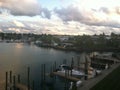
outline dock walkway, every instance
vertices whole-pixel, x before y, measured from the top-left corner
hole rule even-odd
[[[77,78],[70,76],[64,76],[66,75],[59,72],[53,72],[50,74],[54,75],[64,78],[70,81],[74,82],[81,81],[79,80],[81,79]]]
[[[97,78],[90,79],[86,81],[83,81],[83,86],[77,89],[80,90],[90,90],[90,88],[91,88],[95,85],[100,81],[114,70],[119,66],[120,66],[120,63],[116,63],[118,64],[114,64],[110,67],[112,68],[106,69],[103,71],[102,70],[102,74],[96,77]]]
[[[21,90],[28,90],[28,87],[25,85],[21,84],[17,83],[19,84],[15,84],[17,85],[15,86]],[[1,82],[0,83],[0,90],[5,90],[5,81]],[[31,88],[30,90],[32,90]],[[8,90],[9,90],[9,89],[8,88]]]

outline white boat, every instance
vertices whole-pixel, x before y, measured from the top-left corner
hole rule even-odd
[[[66,72],[67,75],[71,75],[72,72],[72,76],[84,76],[85,75],[84,72],[73,69],[69,66],[64,64],[63,64],[59,66],[59,70],[56,72],[59,72],[65,74]]]
[[[89,76],[90,78],[94,78],[95,76],[100,74],[101,72],[101,70],[97,70],[92,68],[92,67],[89,68],[93,69],[87,72],[90,74],[86,75],[85,75],[84,71],[80,70],[82,71],[74,69],[73,69],[69,66],[65,64],[63,64],[59,66],[59,70],[56,71],[59,72],[63,74],[67,73],[65,74],[70,75],[71,75],[72,72],[72,76],[81,77],[85,76]]]

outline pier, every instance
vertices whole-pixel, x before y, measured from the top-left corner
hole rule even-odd
[[[106,69],[101,72],[103,73],[95,78],[91,79],[90,79],[86,81],[83,81],[83,86],[77,89],[80,90],[89,90],[94,86],[108,75],[114,70],[118,67],[120,66],[120,63],[116,64],[113,64],[110,69]]]
[[[108,64],[120,63],[120,60],[110,57],[101,57],[97,56],[95,57],[91,57],[92,61],[100,63],[98,62],[106,64],[110,63]]]
[[[14,72],[10,71],[5,73],[5,81],[1,83],[0,84],[1,85],[3,86],[1,88],[0,86],[0,90],[29,90],[34,90],[34,82],[32,85],[32,89],[31,89],[30,84],[30,67],[28,67],[27,70],[27,85],[23,84],[22,85],[21,78],[20,74],[16,75],[12,73]]]
[[[16,87],[20,89],[18,90],[28,90],[28,87],[25,85],[19,83],[15,85],[17,86]],[[31,88],[30,90],[32,90]]]
[[[56,69],[58,65],[57,62],[54,62],[50,70],[50,73],[49,71],[47,72],[46,67],[46,65],[44,64],[41,65],[40,70],[41,68],[40,73],[41,74],[40,79],[41,80],[39,84],[39,85],[43,85],[39,88],[43,88],[41,89],[46,90],[47,88],[47,77],[45,76],[49,76],[46,73],[48,73],[49,72],[49,74],[50,78],[55,80],[57,81],[56,78],[56,76],[64,79],[65,81],[65,86],[63,87],[71,87],[68,84],[68,82],[72,82],[74,83],[74,87],[77,87],[77,89],[72,89],[75,90],[90,90],[85,88],[85,87],[89,88],[93,86],[94,84],[95,86],[95,80],[100,81],[104,77],[103,73],[108,73],[112,71],[114,68],[115,70],[116,65],[120,65],[116,63],[119,63],[120,61],[118,60],[113,58],[93,57],[91,61],[87,59],[89,58],[85,56],[85,60],[84,62],[80,62],[81,61],[78,59],[79,61],[76,60],[76,62],[78,62],[80,63],[75,64],[75,59],[73,58],[72,58],[70,66],[70,70],[65,70],[65,72],[64,73],[60,72],[57,72],[57,69]],[[5,79],[4,83],[0,84],[1,86],[2,84],[2,88],[0,85],[0,90],[35,90],[34,87],[35,87],[34,84],[37,85],[34,82],[34,80],[31,80],[30,75],[31,77],[30,73],[31,75],[30,67],[28,67],[26,71],[26,76],[27,80],[26,81],[26,85],[22,84],[21,77],[19,74],[15,75],[14,75],[12,71],[9,71],[5,73]],[[80,71],[84,73],[82,76],[82,79],[80,76],[80,78],[73,76],[72,71],[72,69]],[[76,85],[78,81],[81,81],[82,85],[85,85],[79,89],[80,88],[76,86],[78,85]],[[97,69],[102,71],[102,73],[100,75],[95,73],[95,69],[96,71]],[[107,64],[112,68],[108,69],[105,68]],[[64,63],[67,64],[66,60],[64,60]],[[53,84],[54,84],[54,82],[50,82]],[[53,75],[53,78],[51,78],[52,77]],[[67,90],[69,89],[64,89]],[[95,74],[93,74],[94,72]],[[95,68],[96,67],[98,68]]]
[[[81,80],[78,78],[67,75],[63,74],[59,72],[52,72],[51,75],[53,75],[61,77],[68,80],[72,82],[76,82]]]

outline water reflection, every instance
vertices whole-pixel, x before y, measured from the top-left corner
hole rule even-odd
[[[23,43],[16,43],[15,45],[15,49],[16,48],[20,49],[23,48]]]
[[[30,71],[31,75],[30,76],[33,81],[34,79],[36,83],[39,83],[40,83],[40,68],[41,64],[46,64],[47,68],[46,66],[46,72],[51,70],[50,69],[51,65],[53,65],[54,61],[55,61],[59,64],[63,62],[64,59],[68,60],[68,62],[71,62],[71,58],[74,56],[80,55],[79,54],[72,52],[67,52],[67,53],[62,51],[58,51],[53,49],[48,49],[37,47],[33,45],[31,46],[26,44],[20,43],[15,43],[17,44],[11,43],[0,43],[0,80],[4,80],[5,76],[5,72],[11,70],[17,74],[21,74],[22,78],[22,80],[25,84],[26,79],[27,75],[26,77],[27,70],[26,70],[29,65],[31,68],[31,73]],[[39,85],[37,84],[36,87],[39,87]],[[37,90],[36,88],[35,90]],[[61,88],[60,90],[62,90]]]

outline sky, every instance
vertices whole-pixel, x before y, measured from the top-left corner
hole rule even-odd
[[[0,0],[0,32],[15,33],[25,33],[44,34],[49,34],[68,35],[81,35],[86,34],[91,35],[104,33],[107,34],[111,34],[112,32],[118,34],[120,34],[120,0]]]

